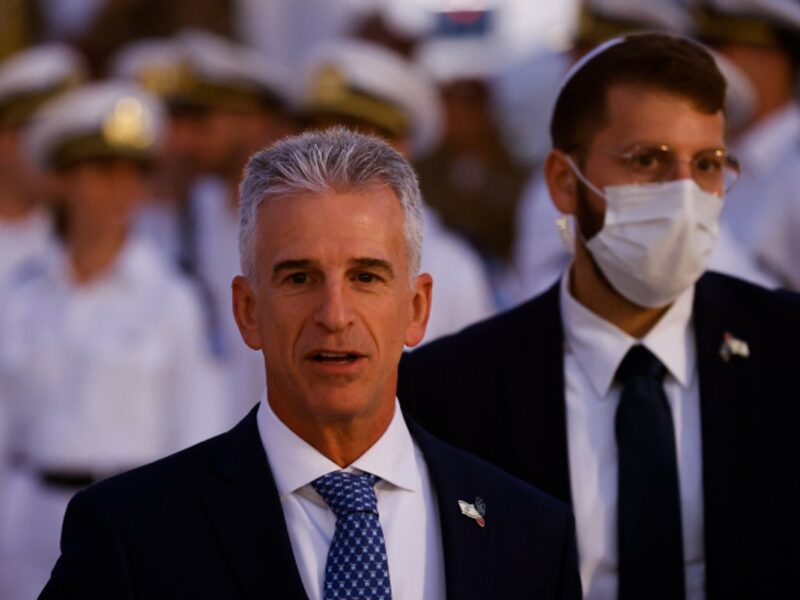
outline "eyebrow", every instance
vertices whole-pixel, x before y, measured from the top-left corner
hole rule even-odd
[[[308,259],[289,259],[278,262],[274,265],[272,270],[273,276],[284,270],[306,269],[312,266],[313,262]]]
[[[367,269],[376,269],[381,270],[386,273],[388,277],[394,278],[395,274],[391,263],[383,259],[371,257],[357,257],[350,261],[352,267]],[[285,270],[306,269],[313,267],[316,263],[309,259],[288,259],[279,262],[274,265],[272,270],[273,276]]]
[[[368,268],[381,270],[390,278],[394,278],[395,274],[391,263],[383,259],[368,257],[361,257],[350,260],[354,267],[368,269]]]

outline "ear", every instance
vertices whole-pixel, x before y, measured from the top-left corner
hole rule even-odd
[[[423,340],[430,313],[433,281],[431,275],[426,272],[417,276],[414,285],[411,302],[411,319],[406,330],[405,341],[405,345],[409,347],[413,347],[419,344]]]
[[[556,208],[563,214],[575,214],[577,205],[577,177],[568,163],[566,154],[554,148],[549,154],[544,165],[544,174],[551,199]]]
[[[232,302],[233,314],[243,340],[252,350],[259,350],[263,347],[258,324],[257,305],[255,295],[248,280],[244,276],[238,275],[232,280]]]

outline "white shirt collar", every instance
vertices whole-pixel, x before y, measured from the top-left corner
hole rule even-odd
[[[257,413],[258,429],[280,497],[294,493],[323,475],[342,469],[293,432],[277,417],[269,404],[265,393]],[[395,487],[415,492],[423,489],[416,458],[418,453],[400,410],[399,403],[395,400],[394,415],[385,432],[370,448],[344,470],[367,472],[377,476],[383,481]]]
[[[569,269],[560,282],[560,304],[566,349],[574,354],[581,369],[591,383],[593,389],[598,398],[605,398],[613,382],[616,370],[630,348],[639,342],[656,355],[682,387],[686,388],[693,379],[695,368],[695,355],[694,336],[691,321],[694,286],[683,292],[648,334],[639,341],[589,310],[577,301],[569,291]]]
[[[800,141],[800,105],[795,101],[791,101],[783,108],[776,111],[743,135],[736,145],[737,158],[741,161],[743,171],[758,174],[772,168],[784,158],[783,154],[788,148],[794,154]]]

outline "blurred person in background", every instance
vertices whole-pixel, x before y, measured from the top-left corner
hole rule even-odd
[[[77,491],[99,479],[152,460],[221,431],[223,398],[218,373],[207,351],[199,304],[191,290],[149,242],[131,236],[134,210],[145,194],[147,168],[155,158],[161,125],[161,107],[154,97],[127,83],[91,84],[64,94],[40,108],[25,133],[24,146],[33,161],[50,180],[64,214],[64,229],[45,255],[16,271],[0,305],[0,381],[11,432],[8,459],[13,462],[0,520],[0,597],[10,600],[35,597],[43,585],[58,551],[60,525],[68,499]]]
[[[86,75],[85,65],[77,53],[63,44],[50,44],[13,54],[0,62],[0,284],[0,298],[9,279],[28,262],[42,256],[46,251],[52,235],[52,219],[46,207],[43,187],[22,152],[22,133],[31,116],[41,104],[77,85]],[[6,439],[10,431],[7,425],[8,398],[0,385],[0,514],[2,513],[4,497],[2,490],[6,489],[7,456]]]
[[[755,91],[755,111],[751,118],[735,132],[734,147],[736,154],[746,166],[740,182],[730,195],[723,213],[723,219],[741,247],[758,261],[766,276],[785,286],[800,290],[798,235],[800,204],[797,197],[800,167],[800,102],[797,97],[800,80],[800,3],[793,0],[703,0],[696,2],[697,35],[715,48],[743,71]]]
[[[178,267],[196,282],[196,258],[193,246],[193,224],[189,203],[191,189],[200,173],[192,152],[196,137],[195,112],[201,112],[201,108],[191,107],[174,99],[187,85],[187,63],[182,45],[177,38],[140,40],[122,48],[112,60],[111,71],[116,78],[133,81],[165,101],[166,113],[164,139],[153,167],[150,186],[151,196],[137,209],[136,232],[151,238]]]
[[[511,259],[515,233],[516,206],[529,173],[527,168],[510,153],[498,128],[491,80],[499,64],[498,49],[476,34],[471,36],[439,36],[425,42],[418,51],[417,60],[436,78],[443,101],[444,119],[442,139],[433,152],[416,162],[424,196],[446,225],[463,236],[478,250],[488,267],[498,304],[504,305],[501,286]]]
[[[179,264],[195,281],[203,296],[212,350],[223,366],[230,400],[230,425],[259,400],[263,392],[263,368],[259,354],[251,350],[242,342],[231,313],[231,280],[239,273],[238,236],[238,186],[243,168],[250,155],[293,131],[294,123],[289,110],[288,76],[281,68],[251,49],[205,32],[189,31],[167,41],[145,41],[121,53],[116,62],[117,72],[140,83],[163,98],[168,108],[168,127],[161,171],[163,187],[160,193],[177,224],[166,228],[173,232],[170,246],[176,249]],[[152,210],[139,225],[159,237],[158,217]]]
[[[561,79],[573,63],[598,44],[622,33],[639,30],[649,30],[685,34],[693,33],[693,20],[685,4],[679,0],[647,0],[640,2],[612,0],[582,0],[573,45],[571,51],[542,56],[507,73],[500,83],[499,94],[506,102],[512,115],[520,112],[513,107],[527,101],[527,120],[513,119],[508,126],[517,127],[516,136],[525,135],[531,145],[538,141],[531,149],[540,165],[547,151],[547,126]],[[560,240],[558,224],[563,227],[569,220],[560,214],[550,200],[543,174],[538,168],[526,187],[519,209],[514,254],[514,261],[520,280],[521,300],[544,291],[557,279],[572,258],[571,248]],[[764,285],[774,285],[774,280],[764,275],[747,253],[737,246],[730,233],[723,227],[709,268]],[[727,93],[728,127],[734,129],[751,116],[752,110],[752,93],[744,74],[722,57],[717,56],[718,63],[729,83]],[[534,89],[524,93],[530,81],[539,82]]]
[[[79,84],[87,75],[84,63],[76,52],[64,45],[51,44],[32,48],[9,57],[0,63],[0,182],[0,292],[10,274],[23,263],[44,251],[51,233],[51,219],[43,203],[43,190],[40,182],[23,154],[21,147],[22,132],[36,109],[49,99]]]
[[[413,160],[423,158],[439,140],[441,133],[441,108],[434,84],[426,74],[400,55],[383,47],[360,40],[342,40],[327,43],[313,50],[306,65],[298,101],[299,110],[310,128],[323,128],[340,125],[384,138],[407,158]],[[456,331],[494,312],[494,304],[487,276],[479,256],[466,242],[447,230],[430,207],[424,205],[425,229],[422,256],[422,268],[436,279],[436,291],[424,342]]]

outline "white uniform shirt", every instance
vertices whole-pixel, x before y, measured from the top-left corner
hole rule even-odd
[[[155,250],[142,241],[129,242],[109,270],[88,284],[75,284],[65,253],[58,246],[6,294],[0,312],[0,387],[9,405],[13,430],[12,449],[33,469],[83,471],[103,475],[148,462],[221,432],[223,402],[216,368],[207,354],[199,306],[187,285],[171,272]]]
[[[761,228],[762,219],[781,208],[776,206],[768,192],[779,178],[790,177],[800,166],[800,103],[793,101],[769,116],[750,130],[739,140],[734,149],[735,154],[742,164],[742,173],[740,179],[728,194],[721,218],[736,238],[743,243],[747,252],[752,252]]]
[[[228,425],[233,426],[260,400],[265,387],[264,367],[261,353],[250,349],[242,339],[232,313],[232,299],[231,282],[235,276],[241,274],[238,239],[239,235],[239,212],[230,207],[228,196],[229,190],[220,179],[208,177],[199,181],[192,193],[192,206],[196,219],[198,274],[209,287],[212,306],[207,308],[215,313],[219,336],[215,343],[220,349],[227,388],[228,408]]]
[[[605,600],[617,597],[617,494],[618,468],[614,424],[621,388],[614,380],[615,372],[629,349],[638,341],[588,310],[574,299],[568,289],[568,275],[561,281],[560,300],[565,337],[564,360],[568,450],[573,507],[575,516],[581,576],[585,599]],[[676,439],[687,594],[687,600],[702,600],[705,596],[704,518],[703,511],[702,459],[699,394],[694,334],[690,323],[694,288],[685,291],[650,332],[641,341],[667,368],[663,387],[671,408]]]
[[[469,325],[492,315],[494,310],[491,290],[486,272],[478,255],[467,243],[444,227],[433,210],[426,206],[423,208],[424,220],[424,234],[421,261],[421,271],[430,273],[433,278],[433,297],[430,316],[425,334],[424,343],[458,331]]]
[[[757,257],[762,263],[779,281],[781,285],[800,293],[800,197],[797,192],[800,188],[800,159],[794,169],[786,171],[780,178],[776,179],[766,195],[770,200],[772,208],[761,221],[758,235],[755,241],[755,250]]]
[[[435,493],[423,455],[411,437],[396,401],[394,416],[389,426],[380,439],[345,470],[355,472],[367,472],[382,478],[375,486],[380,521],[385,540],[393,599],[399,600],[438,600],[445,597],[444,564],[439,516]],[[295,559],[306,592],[312,600],[321,600],[327,554],[335,529],[336,517],[310,484],[313,480],[341,468],[296,435],[277,418],[265,398],[259,407],[257,416],[259,432],[277,488]]]
[[[51,238],[51,223],[46,213],[36,211],[21,220],[7,221],[0,219],[0,290],[4,286],[12,272],[30,259],[40,256],[46,252]]]

